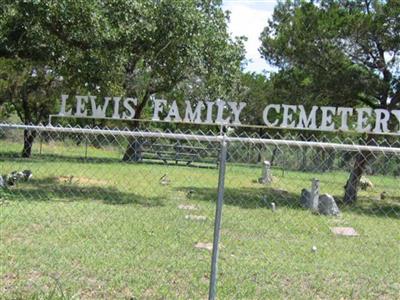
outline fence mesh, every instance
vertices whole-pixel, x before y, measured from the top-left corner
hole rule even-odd
[[[400,148],[398,140],[393,137],[358,140],[342,136],[317,136],[288,133],[230,133],[225,137],[218,134],[187,131],[183,132],[129,131],[116,130],[18,126],[2,124],[0,128],[0,176],[1,241],[0,248],[0,291],[3,298],[10,299],[31,297],[104,298],[207,298],[210,278],[210,268],[221,146],[223,139],[228,143],[223,213],[218,268],[218,299],[302,298],[371,298],[394,299],[399,295],[400,261]]]

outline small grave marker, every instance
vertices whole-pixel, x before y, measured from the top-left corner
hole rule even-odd
[[[335,235],[350,236],[357,236],[359,235],[354,228],[350,227],[332,227],[331,230]]]
[[[208,218],[206,216],[196,215],[187,215],[186,214],[185,219],[189,220],[198,221],[204,221]]]
[[[213,246],[212,243],[206,243],[198,242],[195,246],[195,248],[200,249],[212,251]]]
[[[182,204],[178,206],[178,209],[187,210],[198,210],[198,207],[194,205],[186,205]]]
[[[259,178],[259,183],[264,184],[268,184],[272,182],[272,178],[271,165],[269,161],[264,161],[263,164],[262,177]]]

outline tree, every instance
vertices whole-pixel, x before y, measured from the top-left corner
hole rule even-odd
[[[197,84],[207,88],[201,93],[213,97],[222,97],[228,93],[240,71],[240,63],[244,56],[243,45],[240,39],[232,41],[227,31],[227,16],[221,8],[221,1],[192,0],[183,2],[178,0],[171,0],[159,2],[149,1],[143,16],[145,27],[152,29],[144,34],[135,38],[128,44],[133,46],[128,48],[129,56],[125,66],[125,89],[127,94],[135,96],[138,100],[138,104],[135,114],[135,119],[140,120],[143,109],[149,101],[151,95],[172,93],[174,90],[187,91],[188,87],[195,88]],[[128,147],[122,160],[136,160],[140,159],[137,154],[141,145],[134,140]],[[132,127],[137,127],[140,121],[136,121]]]
[[[108,87],[107,83],[113,74],[112,72],[104,73],[99,72],[112,64],[114,56],[109,51],[107,56],[93,48],[86,47],[84,41],[90,40],[92,44],[97,44],[104,39],[93,33],[100,32],[96,13],[87,2],[76,2],[67,4],[60,1],[56,4],[40,2],[16,1],[1,0],[0,7],[2,17],[0,21],[0,103],[2,107],[1,111],[10,112],[14,110],[24,124],[37,124],[47,122],[49,114],[56,112],[61,91],[75,90],[81,85],[86,92],[93,90],[100,84],[105,92]],[[36,131],[24,130],[24,146],[22,152],[22,157],[30,157],[32,145],[36,135]],[[73,30],[74,38],[64,40],[54,28],[55,24],[64,28],[68,27]]]
[[[107,1],[89,0],[48,2],[44,1],[31,2],[2,0],[1,6],[2,18],[0,22],[0,58],[23,61],[32,69],[25,72],[36,72],[41,68],[48,70],[57,78],[62,78],[61,86],[63,90],[86,92],[103,95],[110,91],[116,91],[122,96],[136,97],[138,101],[132,126],[137,127],[145,107],[149,103],[151,95],[158,95],[171,92],[181,84],[189,83],[192,79],[199,80],[208,87],[210,95],[227,93],[240,69],[240,63],[243,57],[243,45],[240,39],[232,40],[227,31],[227,16],[222,9],[220,0],[190,0],[186,1],[172,0],[159,1],[147,0],[140,1],[128,0]],[[124,160],[135,159],[135,148],[131,142],[124,156]],[[23,102],[18,91],[16,100],[7,100],[16,110],[20,110],[20,115],[25,114],[16,103]],[[35,102],[30,107],[37,107],[43,104],[28,95],[29,102]],[[43,120],[29,120],[29,122],[39,122]]]
[[[1,89],[1,98],[7,100],[3,105],[6,111],[15,111],[20,119],[26,124],[34,124],[44,122],[50,113],[55,110],[55,101],[48,101],[55,96],[55,92],[59,85],[59,81],[46,66],[41,66],[37,64],[34,66],[28,62],[21,60],[16,60],[0,59],[0,80],[1,84],[4,88]],[[31,156],[32,145],[36,136],[36,131],[24,130],[24,145],[21,155],[26,158]]]
[[[282,1],[276,7],[272,19],[268,23],[261,36],[262,46],[260,50],[263,56],[271,63],[277,66],[284,72],[295,72],[303,77],[307,84],[307,90],[314,101],[320,99],[336,105],[344,104],[353,106],[361,104],[376,108],[382,108],[391,110],[400,108],[400,74],[399,70],[400,50],[400,2],[395,0],[381,1],[375,0],[339,1],[324,0],[320,1]],[[361,153],[356,157],[354,166],[347,181],[344,200],[348,204],[356,201],[358,184],[368,159],[369,153]],[[295,81],[294,85],[298,86],[305,82]]]

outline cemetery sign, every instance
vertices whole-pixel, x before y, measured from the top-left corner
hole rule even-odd
[[[305,129],[325,131],[350,131],[380,133],[400,133],[400,110],[373,109],[369,107],[352,108],[348,107],[314,106],[308,112],[303,105],[268,104],[263,111],[262,118],[266,127],[297,129]],[[152,99],[153,105],[152,121],[181,122],[199,124],[217,124],[237,126],[242,124],[240,117],[246,106],[245,102],[235,102],[219,100],[215,101],[199,101],[194,105],[189,101],[185,101],[180,108],[177,101],[169,101],[162,99]],[[136,107],[138,103],[137,98],[104,97],[103,103],[99,104],[96,96],[88,96],[76,95],[73,100],[69,95],[62,95],[60,110],[58,116],[102,118],[110,118],[118,120],[131,120],[135,118]],[[397,123],[399,128],[397,132],[390,131],[389,122],[392,118]],[[67,106],[74,107],[67,110]]]

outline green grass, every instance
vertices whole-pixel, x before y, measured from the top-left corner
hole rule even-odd
[[[55,143],[43,146],[41,156],[36,143],[32,159],[19,159],[20,144],[0,142],[0,174],[16,170],[31,169],[34,175],[33,180],[0,192],[0,299],[49,298],[69,298],[96,299],[100,298],[207,299],[211,252],[194,248],[196,242],[212,242],[213,227],[218,170],[154,164],[124,164],[120,162],[121,151],[89,148],[90,161],[82,159],[85,150],[71,145],[67,148]],[[219,299],[269,299],[274,298],[305,299],[325,298],[334,299],[397,299],[400,294],[400,201],[399,178],[376,176],[369,177],[374,184],[374,190],[361,191],[357,205],[350,207],[340,206],[342,213],[339,218],[314,215],[299,207],[298,200],[301,189],[310,185],[310,180],[315,177],[320,179],[322,193],[332,193],[339,201],[342,197],[344,184],[348,174],[343,172],[319,173],[284,172],[274,171],[274,182],[270,187],[255,183],[261,172],[260,168],[227,164],[225,203],[223,214],[219,268],[218,295]],[[333,226],[352,226],[360,233],[358,237],[334,237],[329,228]],[[207,215],[207,220],[201,222],[184,219],[187,214]],[[198,211],[186,211],[176,208],[181,204],[190,204],[198,207]],[[167,186],[160,185],[159,178],[166,173],[171,181]],[[276,203],[278,211],[272,212],[269,208],[271,201]],[[385,200],[376,200],[384,190],[388,194]],[[190,199],[186,195],[189,190],[195,191]],[[314,244],[317,248],[316,253],[310,250]]]

